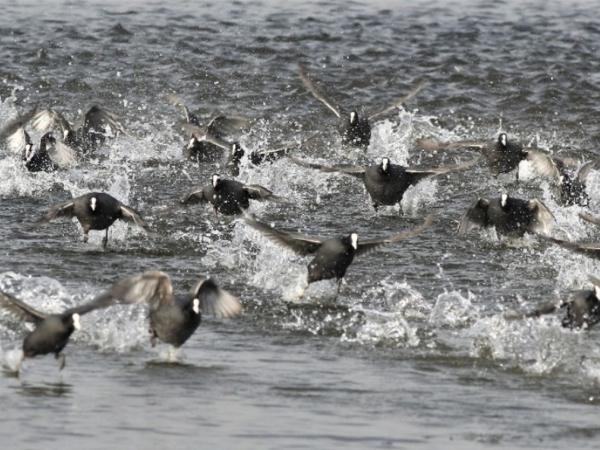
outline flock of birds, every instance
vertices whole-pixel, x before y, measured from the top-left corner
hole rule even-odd
[[[183,110],[184,122],[182,128],[189,140],[183,151],[184,158],[207,164],[224,161],[218,166],[226,169],[231,177],[238,176],[240,163],[246,159],[250,165],[266,164],[284,157],[307,169],[348,175],[362,180],[374,208],[399,204],[408,188],[427,178],[467,171],[483,158],[493,175],[516,171],[518,181],[520,163],[526,161],[536,174],[551,181],[558,202],[564,205],[589,206],[586,179],[597,166],[595,161],[584,164],[578,171],[572,169],[574,162],[568,159],[558,159],[546,151],[511,142],[503,132],[492,142],[461,141],[443,142],[430,138],[419,139],[416,145],[426,151],[468,149],[480,152],[481,156],[463,164],[425,169],[410,168],[395,164],[386,157],[370,166],[349,165],[331,166],[317,164],[292,156],[290,145],[266,151],[248,151],[231,137],[250,126],[252,122],[242,117],[220,115],[203,125],[178,97],[171,95],[166,100]],[[237,316],[243,310],[239,300],[210,279],[201,277],[189,293],[175,296],[169,275],[159,271],[148,271],[119,281],[88,303],[68,309],[58,314],[46,314],[5,292],[0,292],[0,307],[24,321],[35,323],[35,327],[24,339],[18,371],[24,358],[53,353],[63,369],[65,362],[63,351],[73,331],[79,329],[81,315],[117,304],[147,304],[152,346],[159,340],[178,348],[192,335],[199,325],[203,314],[227,318]],[[217,215],[241,215],[246,223],[269,239],[303,256],[311,255],[305,287],[297,294],[300,299],[309,283],[333,278],[338,281],[338,292],[347,270],[355,258],[378,248],[418,236],[432,224],[433,216],[427,216],[419,226],[382,238],[364,239],[355,232],[335,237],[323,238],[274,228],[246,213],[251,201],[287,201],[263,186],[242,183],[215,173],[207,185],[196,188],[182,199],[183,204],[210,203]],[[0,137],[30,172],[67,169],[78,161],[85,159],[108,140],[126,131],[115,115],[95,105],[87,112],[80,127],[73,126],[56,110],[34,108],[6,124],[0,131]],[[457,231],[461,235],[480,227],[495,227],[498,233],[517,237],[529,232],[576,252],[600,257],[600,244],[580,244],[550,236],[555,221],[552,212],[538,199],[520,199],[502,193],[499,198],[478,198],[463,216]],[[76,218],[82,227],[84,243],[90,230],[105,230],[103,246],[108,245],[108,229],[118,219],[130,222],[144,229],[148,228],[140,213],[105,192],[91,192],[52,207],[38,220],[38,224],[61,218]],[[406,103],[425,86],[419,83],[388,107],[369,115],[341,108],[324,93],[301,66],[298,74],[304,86],[338,118],[342,145],[366,149],[370,143],[372,122]],[[577,291],[560,303],[548,304],[514,317],[536,317],[565,308],[564,327],[586,328],[600,321],[600,280],[590,276],[593,289]],[[34,144],[27,130],[28,126],[42,134],[38,146]],[[583,213],[582,219],[600,225],[600,219]],[[300,143],[314,139],[316,133]]]

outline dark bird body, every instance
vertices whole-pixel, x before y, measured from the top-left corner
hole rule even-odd
[[[250,200],[259,200],[281,201],[283,200],[267,189],[258,185],[246,185],[234,180],[223,179],[217,175],[213,175],[211,185],[197,188],[185,197],[181,202],[185,204],[190,204],[203,202],[207,202],[211,204],[216,212],[226,215],[236,215],[240,214],[250,206]]]
[[[37,223],[48,222],[60,217],[76,217],[83,229],[83,239],[86,243],[88,239],[88,234],[90,230],[106,230],[106,234],[102,245],[106,247],[108,240],[108,229],[115,221],[119,219],[134,223],[143,228],[147,227],[145,223],[138,212],[127,206],[108,194],[99,192],[92,192],[62,203],[51,208]]]
[[[564,310],[565,314],[561,322],[562,326],[571,329],[588,329],[600,321],[600,279],[590,276],[589,279],[594,284],[594,288],[590,290],[578,290],[571,293],[566,300],[557,304],[546,304],[524,315],[524,317],[532,318],[553,313],[559,310]]]
[[[42,171],[49,172],[56,170],[58,167],[51,158],[48,151],[48,146],[54,144],[56,141],[51,133],[47,133],[41,137],[39,148],[34,148],[31,142],[27,142],[23,157],[27,170],[31,172],[38,172]]]
[[[430,226],[432,219],[429,215],[423,224],[411,230],[402,232],[389,237],[381,239],[359,240],[357,233],[351,233],[345,236],[327,239],[309,236],[297,233],[280,230],[249,217],[245,219],[247,224],[261,232],[267,238],[290,249],[301,256],[314,255],[313,259],[308,265],[307,284],[318,281],[333,278],[338,280],[338,291],[342,279],[355,257],[369,252],[381,246],[398,242],[417,235]]]
[[[76,329],[80,329],[80,316],[97,309],[104,308],[111,305],[115,302],[103,294],[97,297],[93,301],[67,310],[59,314],[46,314],[41,312],[12,296],[0,291],[0,307],[22,320],[35,324],[34,330],[28,333],[23,342],[23,358],[32,358],[39,355],[54,354],[56,358],[61,360],[60,368],[64,368],[65,360],[62,352],[68,342],[71,335]]]
[[[474,165],[476,160],[462,165],[425,169],[411,169],[400,165],[392,164],[388,158],[383,158],[380,164],[368,166],[335,166],[331,167],[307,162],[291,157],[289,158],[299,165],[319,170],[325,172],[335,172],[360,178],[363,182],[375,209],[383,205],[395,205],[400,203],[404,194],[408,188],[417,184],[425,178],[465,170]]]
[[[305,87],[314,97],[325,105],[329,110],[335,114],[339,121],[338,130],[341,136],[342,144],[356,147],[366,149],[370,143],[371,133],[371,121],[383,116],[384,115],[397,108],[414,96],[422,89],[423,83],[417,84],[409,93],[393,102],[392,105],[376,113],[369,115],[359,114],[356,109],[346,112],[333,101],[330,99],[315,85],[306,72],[303,66],[300,66],[299,76],[302,82]]]
[[[118,132],[125,133],[125,129],[115,115],[94,104],[86,113],[83,118],[83,122],[81,126],[77,128],[73,127],[60,112],[50,109],[41,110],[34,115],[32,120],[34,128],[42,132],[57,129],[61,131],[64,144],[82,155],[88,154],[104,144],[107,138],[112,137]]]
[[[170,344],[177,348],[184,344],[195,331],[201,323],[202,314],[206,314],[226,318],[232,317],[239,314],[242,309],[238,299],[219,287],[210,279],[200,278],[189,294],[185,295],[175,296],[170,278],[167,274],[157,271],[149,271],[120,281],[113,286],[106,296],[121,303],[142,303],[148,305],[151,342],[154,347],[157,340]]]
[[[495,176],[502,174],[511,172],[519,167],[519,164],[523,161],[528,161],[535,173],[539,176],[553,180],[557,180],[560,175],[558,166],[563,162],[538,149],[524,146],[517,142],[509,141],[506,133],[501,133],[495,142],[492,143],[477,141],[440,142],[433,139],[421,139],[417,141],[417,146],[431,151],[466,148],[480,151],[486,159],[489,170]],[[519,178],[518,169],[516,175],[517,181]]]
[[[476,227],[495,227],[498,233],[509,235],[521,236],[526,232],[547,234],[554,223],[554,217],[544,204],[537,199],[525,200],[509,197],[504,193],[500,198],[491,200],[480,198],[472,205],[462,218],[458,230],[459,234],[464,234]]]

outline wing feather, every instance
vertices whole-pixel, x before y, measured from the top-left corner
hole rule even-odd
[[[298,254],[304,256],[316,252],[324,241],[322,238],[309,236],[298,233],[290,232],[279,230],[246,215],[245,220],[248,225],[262,233],[267,239],[286,247]]]
[[[45,319],[48,316],[7,293],[0,291],[0,308],[4,309],[15,316],[24,321],[36,323]]]
[[[301,65],[299,65],[299,75],[302,82],[305,87],[314,97],[320,101],[334,113],[338,118],[342,118],[342,114],[340,108],[335,106],[334,102],[330,100],[327,96],[316,87],[306,72],[305,68]]]
[[[239,299],[227,291],[219,287],[212,279],[201,277],[192,289],[191,295],[195,298],[199,299],[202,313],[214,316],[220,318],[230,318],[240,314],[242,309]]]
[[[403,231],[387,238],[383,238],[364,240],[359,240],[357,246],[356,255],[363,255],[373,251],[382,246],[395,243],[407,239],[420,235],[420,234],[431,226],[433,222],[433,215],[428,215],[422,224],[408,230]]]
[[[420,81],[415,85],[414,85],[408,93],[397,99],[389,106],[382,110],[373,114],[368,117],[369,120],[374,120],[379,117],[384,115],[398,108],[409,100],[415,96],[425,87],[426,83],[425,81]]]

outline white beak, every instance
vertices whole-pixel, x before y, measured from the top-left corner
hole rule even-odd
[[[506,206],[508,195],[505,193],[503,193],[501,197],[501,206],[504,207]]]
[[[217,174],[213,175],[212,179],[212,183],[213,187],[217,187],[216,186],[220,178],[219,175],[215,175]]]
[[[90,200],[90,207],[92,211],[95,211],[96,207],[97,199],[94,197],[93,196]]]
[[[200,302],[198,298],[194,298],[193,301],[193,310],[196,314],[200,314]]]
[[[357,117],[356,111],[355,113],[354,111],[350,113],[350,123],[353,124],[356,122],[356,115]]]
[[[358,235],[356,233],[352,233],[350,237],[351,237],[351,244],[354,249],[357,250],[358,239]]]
[[[600,299],[600,287],[596,286],[594,286],[594,293],[597,299]]]
[[[72,319],[74,328],[78,331],[81,330],[80,314],[76,313],[72,315]]]
[[[190,140],[187,148],[190,149],[194,146],[196,139],[195,137],[192,137],[191,140]]]
[[[382,167],[383,171],[387,171],[388,169],[389,163],[389,159],[387,158],[383,158],[382,161]]]
[[[501,137],[501,142],[503,146],[506,146],[507,144],[507,137],[504,133]]]

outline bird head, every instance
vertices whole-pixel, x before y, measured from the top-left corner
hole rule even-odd
[[[220,176],[217,174],[213,174],[212,179],[212,184],[213,188],[217,188],[220,182]]]
[[[196,314],[200,314],[200,301],[198,298],[194,298],[192,302],[192,309]]]
[[[73,325],[73,326],[77,331],[81,330],[81,327],[80,316],[78,313],[74,313],[71,317]]]
[[[97,207],[97,201],[96,197],[91,197],[90,200],[90,204],[89,204],[91,211],[95,212]]]
[[[231,153],[231,159],[238,161],[240,161],[242,157],[243,157],[245,153],[240,144],[240,143],[236,142],[232,144]]]
[[[385,157],[383,157],[381,163],[381,172],[385,174],[387,174],[389,171],[390,162],[389,158]]]
[[[353,249],[356,250],[357,250],[358,246],[358,234],[356,233],[351,233],[350,236],[350,243]]]
[[[502,193],[501,195],[501,199],[500,201],[502,208],[506,207],[507,201],[508,199],[508,195],[506,193]]]
[[[508,142],[506,133],[500,133],[499,137],[498,138],[498,143],[504,148],[506,147]]]
[[[198,141],[195,135],[193,133],[192,136],[188,144],[187,149],[189,150],[193,148],[196,144]]]
[[[355,111],[351,111],[350,114],[350,123],[351,125],[355,125],[358,121],[358,113]]]
[[[24,156],[24,160],[28,162],[31,160],[36,153],[36,152],[32,144],[31,143],[27,143],[25,147]]]

